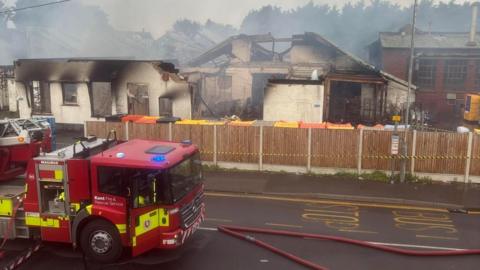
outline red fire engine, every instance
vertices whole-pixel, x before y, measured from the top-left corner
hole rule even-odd
[[[112,262],[118,259],[124,251],[129,250],[135,256],[155,248],[174,248],[180,246],[198,227],[204,216],[203,189],[201,166],[198,149],[188,141],[179,143],[144,140],[135,140],[120,142],[115,139],[98,139],[91,137],[83,139],[77,143],[50,153],[43,153],[29,162],[27,169],[25,191],[21,191],[14,187],[2,188],[4,192],[9,192],[11,196],[9,207],[0,205],[0,213],[11,226],[4,225],[4,236],[8,234],[8,238],[38,236],[43,241],[71,243],[74,247],[79,246],[88,257],[101,262]],[[22,199],[21,192],[25,192],[23,207],[18,208]],[[22,219],[25,226],[18,225]],[[18,222],[11,222],[14,218]]]
[[[27,165],[28,161],[39,154],[41,149],[47,152],[51,151],[51,130],[47,122],[39,119],[9,119],[5,120],[0,120],[0,181],[7,180],[24,173]]]

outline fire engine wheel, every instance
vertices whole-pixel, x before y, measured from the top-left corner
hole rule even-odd
[[[119,234],[116,228],[106,221],[100,220],[96,220],[87,224],[81,232],[80,244],[86,256],[96,261],[103,263],[109,263],[117,261],[122,254],[122,246]]]

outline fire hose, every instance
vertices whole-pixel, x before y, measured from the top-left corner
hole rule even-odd
[[[234,237],[256,244],[256,245],[276,253],[310,269],[321,270],[326,270],[327,268],[306,260],[270,245],[249,235],[245,235],[241,233],[254,233],[274,235],[323,240],[328,240],[380,250],[386,252],[409,256],[431,256],[449,256],[472,255],[480,255],[480,249],[466,249],[458,250],[436,251],[423,251],[404,249],[386,246],[379,244],[375,244],[365,241],[342,237],[318,234],[304,233],[290,231],[266,229],[248,227],[232,226],[221,226],[217,228],[222,232]]]

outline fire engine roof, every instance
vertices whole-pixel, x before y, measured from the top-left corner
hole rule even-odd
[[[107,150],[92,157],[91,158],[92,163],[100,164],[108,166],[119,166],[151,168],[162,169],[168,168],[178,163],[187,155],[191,155],[197,148],[191,144],[186,144],[163,141],[144,140],[140,139],[135,139],[124,143],[119,144]],[[164,154],[160,154],[159,149],[165,149]],[[151,150],[155,148],[155,152]]]

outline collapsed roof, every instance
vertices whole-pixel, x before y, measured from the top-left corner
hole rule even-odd
[[[252,57],[252,62],[259,60],[258,65],[263,65],[266,61],[272,64],[297,65],[306,65],[306,63],[301,63],[295,64],[285,61],[284,57],[291,51],[294,46],[299,45],[309,45],[319,48],[338,59],[343,59],[343,62],[350,62],[355,68],[352,70],[339,70],[337,65],[335,73],[356,73],[357,68],[362,70],[365,75],[380,76],[382,79],[394,81],[402,85],[407,86],[407,82],[393,75],[378,69],[359,58],[345,51],[327,39],[317,33],[309,32],[305,32],[304,34],[294,35],[290,38],[274,38],[271,34],[261,35],[239,35],[233,36],[225,40],[191,61],[187,64],[191,67],[203,65],[221,57],[232,57],[233,42],[236,40],[245,40],[252,44],[250,50]],[[281,52],[267,49],[260,44],[268,42],[272,43],[287,42],[291,42],[290,47]]]

